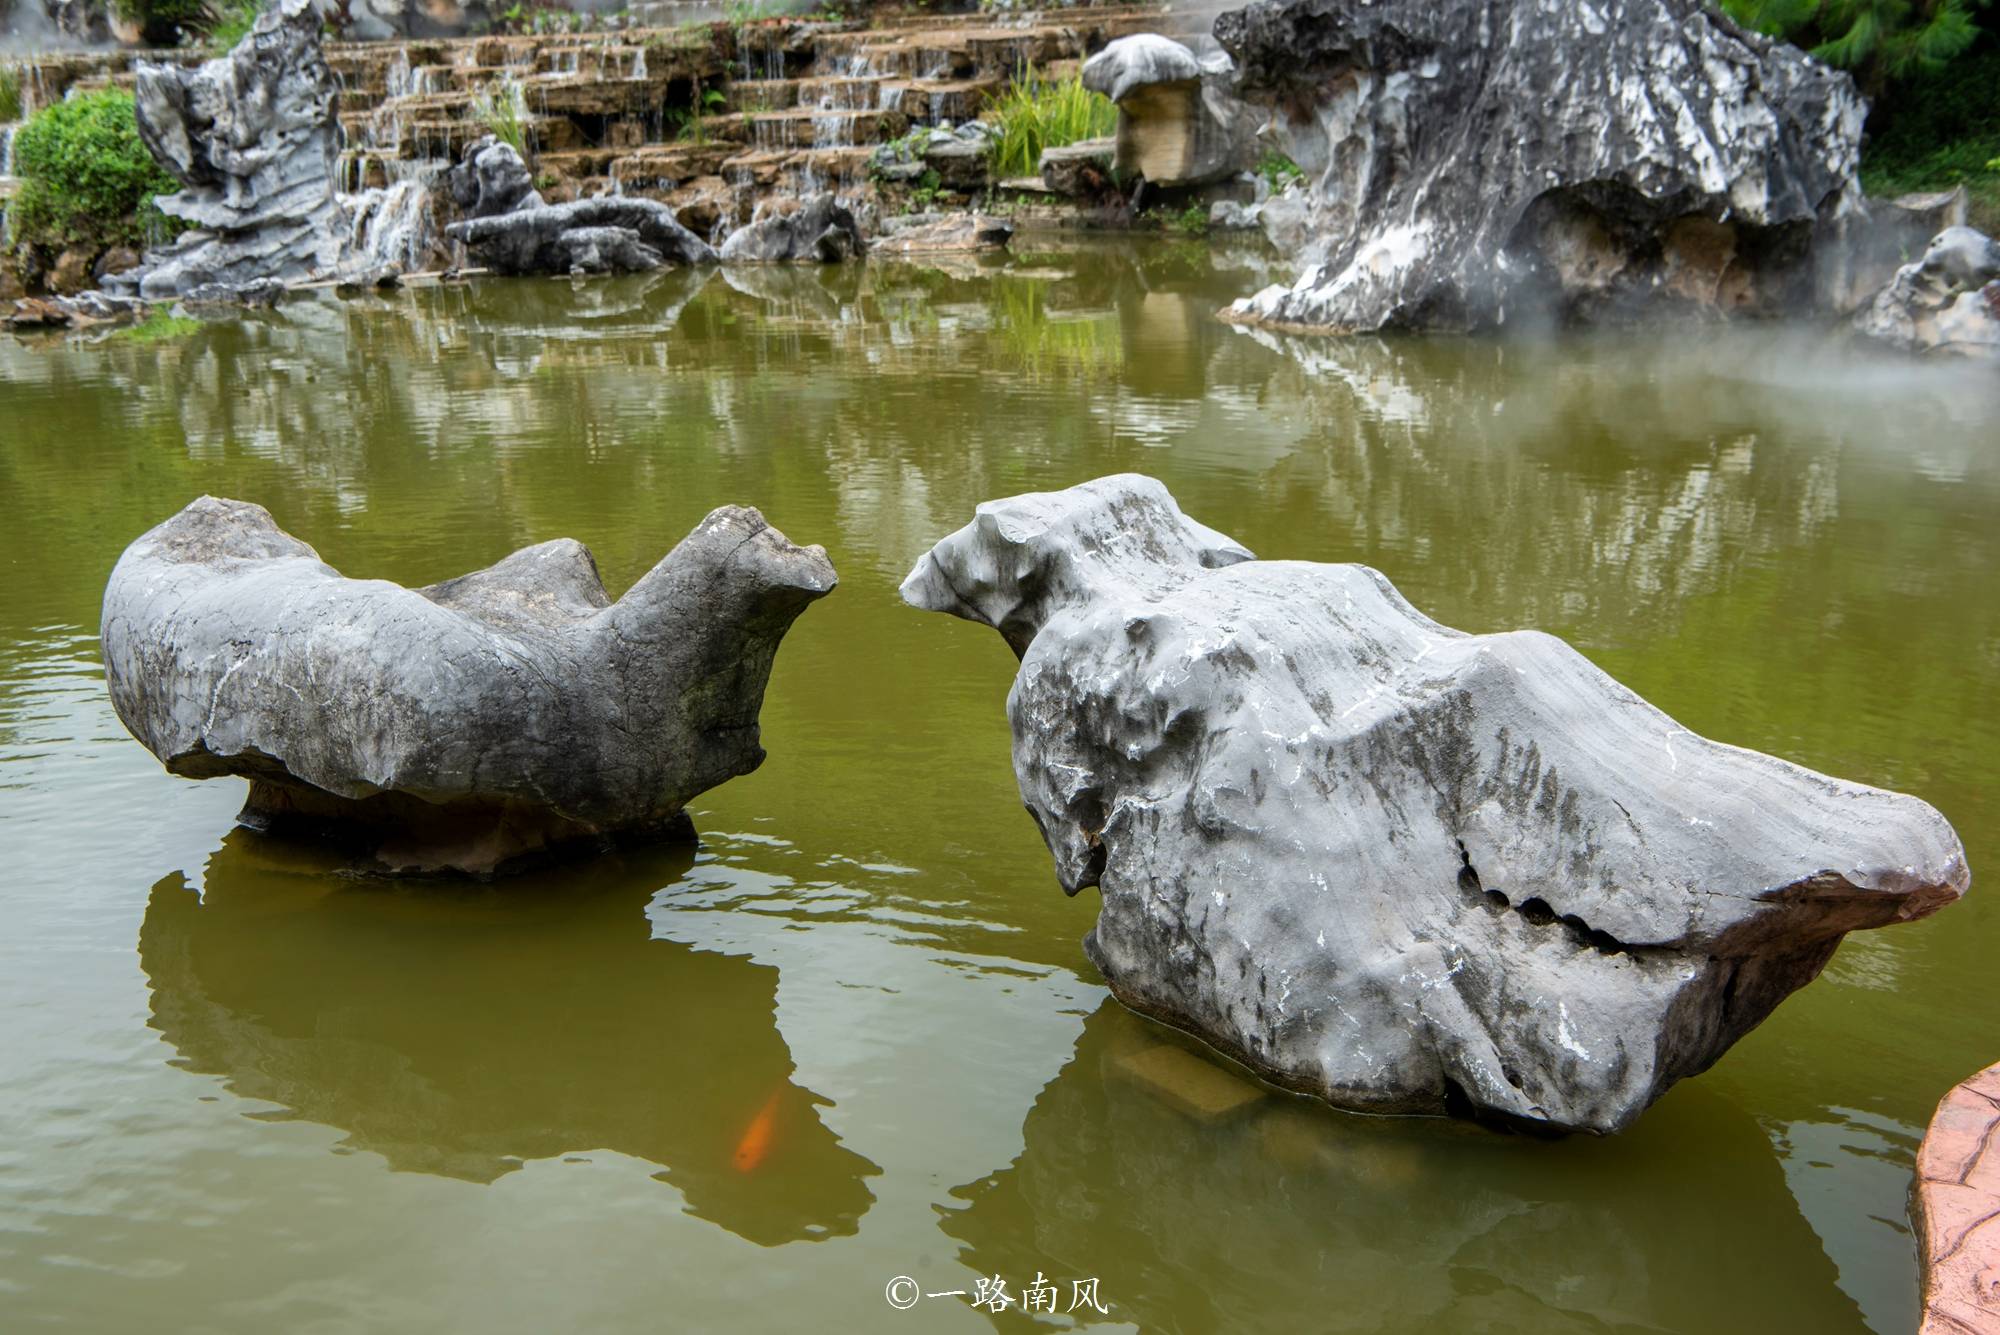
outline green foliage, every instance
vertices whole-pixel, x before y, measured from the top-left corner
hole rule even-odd
[[[1821,60],[1859,73],[1866,88],[1878,89],[1886,82],[1934,72],[1970,47],[1979,34],[1973,8],[1984,7],[1988,0],[1719,0],[1725,12],[1744,25],[1805,47]]]
[[[1879,105],[1871,123],[1860,174],[1869,194],[1888,196],[1965,186],[1971,201],[1971,223],[1987,231],[2000,230],[2000,98],[1993,91],[2000,83],[2000,50],[1989,46],[1956,62],[1940,73],[1894,91]]]
[[[22,242],[60,246],[72,243],[107,245],[143,243],[148,231],[166,221],[152,203],[154,196],[176,191],[179,185],[156,163],[139,138],[131,93],[109,89],[69,97],[40,111],[17,132],[14,142],[16,172],[23,182],[10,210],[15,237]]]
[[[18,68],[13,66],[0,66],[0,124],[13,122],[20,118],[23,105],[20,90],[20,73]]]
[[[1291,184],[1304,182],[1306,178],[1305,172],[1288,156],[1274,149],[1267,149],[1256,165],[1255,171],[1265,179],[1273,193],[1281,192]]]
[[[934,204],[940,192],[942,183],[939,175],[934,169],[926,169],[920,177],[913,183],[905,200],[904,213],[927,213]]]
[[[206,44],[217,52],[233,49],[249,32],[264,8],[264,0],[225,0],[214,13],[213,25],[207,33]]]
[[[143,344],[154,344],[187,336],[201,329],[201,321],[189,317],[174,316],[167,305],[152,306],[143,321],[116,331],[113,337]]]
[[[995,175],[1002,177],[1031,175],[1039,171],[1042,151],[1112,134],[1117,127],[1117,107],[1107,98],[1084,88],[1079,74],[1053,82],[1016,78],[1005,91],[989,103],[984,118],[996,130],[988,149]]]
[[[112,11],[120,18],[139,27],[143,40],[150,45],[173,45],[185,34],[198,34],[207,30],[215,20],[206,0],[112,0]]]
[[[1189,205],[1179,213],[1168,219],[1167,226],[1172,230],[1186,236],[1204,236],[1208,230],[1208,210],[1198,203]]]
[[[522,88],[510,75],[490,82],[476,94],[472,103],[473,116],[490,133],[525,157],[528,150],[528,132]]]

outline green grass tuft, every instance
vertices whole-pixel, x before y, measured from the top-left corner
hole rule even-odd
[[[114,332],[113,337],[141,344],[155,344],[192,335],[201,328],[202,322],[196,319],[171,314],[171,308],[164,305],[151,307],[142,321]]]
[[[988,146],[994,173],[1001,178],[1033,175],[1039,172],[1042,151],[1112,134],[1118,125],[1117,107],[1107,98],[1084,88],[1078,75],[1054,82],[1016,78],[1007,89],[990,102],[983,117],[996,131]]]

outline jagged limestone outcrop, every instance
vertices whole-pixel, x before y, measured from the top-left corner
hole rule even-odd
[[[1670,307],[1701,313],[1779,313],[1806,309],[1816,301],[1815,240],[1861,200],[1856,172],[1865,106],[1850,79],[1788,46],[1740,28],[1700,0],[1620,0],[1562,5],[1522,0],[1261,0],[1217,19],[1215,35],[1236,60],[1238,93],[1270,109],[1270,132],[1305,171],[1311,185],[1311,237],[1297,255],[1301,277],[1236,303],[1225,318],[1285,328],[1362,332],[1387,328],[1476,329],[1528,318],[1606,319]]]
[[[156,202],[163,212],[194,225],[171,243],[148,253],[139,268],[109,280],[116,290],[135,291],[148,298],[169,298],[204,284],[243,285],[259,279],[300,280],[334,267],[345,232],[333,175],[339,132],[336,110],[338,84],[320,52],[321,11],[315,0],[280,0],[260,15],[249,34],[231,51],[194,69],[140,62],[134,95],[140,136],[154,156],[185,188]]]
[[[1467,635],[1426,619],[1372,568],[1254,559],[1243,547],[1187,518],[1156,480],[1128,475],[982,504],[973,523],[935,545],[902,585],[906,602],[995,626],[1022,659],[1008,702],[1017,781],[1068,892],[1099,886],[1102,909],[1084,945],[1116,996],[1133,1008],[1189,1030],[1273,1080],[1346,1108],[1383,1113],[1471,1112],[1554,1128],[1608,1133],[1626,1126],[1675,1081],[1703,1070],[1825,965],[1845,932],[1921,917],[1955,900],[1970,883],[1963,848],[1945,819],[1919,799],[1837,780],[1687,732],[1555,638],[1533,632]]]
[[[447,226],[446,236],[464,243],[474,262],[507,274],[642,272],[672,264],[687,265],[714,262],[715,250],[679,223],[676,212],[666,204],[638,197],[599,197],[552,205],[531,205],[495,215],[473,218]]]
[[[788,261],[839,262],[866,254],[867,243],[852,212],[831,192],[820,192],[790,211],[776,212],[752,222],[728,235],[718,253],[723,262],[783,262]]]
[[[2000,244],[1969,226],[1952,226],[1938,233],[1920,258],[1901,268],[1870,304],[1856,315],[1853,327],[1866,338],[1903,351],[1946,354],[2000,363]]]
[[[535,188],[530,170],[516,149],[490,133],[468,144],[460,160],[445,173],[445,186],[462,219],[497,217],[530,208],[545,207],[545,200]]]
[[[621,833],[684,834],[687,801],[762,762],[757,712],[780,639],[805,606],[833,589],[836,576],[822,549],[795,547],[751,508],[718,508],[617,602],[608,601],[587,548],[566,538],[526,548],[486,569],[422,589],[343,577],[253,503],[203,497],[131,544],[106,586],[101,632],[108,687],[120,720],[175,774],[197,778],[237,774],[251,779],[245,824],[325,830],[352,839],[389,870],[487,870],[550,845]]]

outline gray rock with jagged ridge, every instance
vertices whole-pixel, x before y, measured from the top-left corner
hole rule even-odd
[[[1466,1112],[1552,1128],[1610,1133],[1627,1125],[1676,1080],[1702,1071],[1824,966],[1845,932],[1919,918],[1955,900],[1970,883],[1961,843],[1941,815],[1919,799],[1846,782],[1689,733],[1554,637],[1533,632],[1470,635],[1431,622],[1367,566],[1263,560],[1185,516],[1157,480],[1126,475],[981,505],[973,523],[935,545],[902,585],[906,602],[997,627],[1022,660],[1007,703],[1017,781],[1068,892],[1099,886],[1102,909],[1084,946],[1117,997],[1134,1009],[1190,1031],[1274,1081],[1345,1108],[1380,1113]]]
[[[103,602],[102,642],[108,687],[119,718],[174,774],[197,778],[236,774],[251,779],[245,824],[335,835],[353,842],[389,871],[486,871],[554,845],[626,834],[686,834],[690,799],[762,762],[757,713],[780,640],[804,607],[833,589],[836,574],[821,547],[797,548],[751,508],[720,507],[617,601],[608,600],[588,549],[567,538],[528,547],[483,570],[421,589],[341,576],[255,504],[204,496],[132,543],[113,570]]]
[[[1948,355],[2000,363],[2000,243],[1973,228],[1960,225],[1945,228],[1934,237],[1922,256],[1901,268],[1852,322],[1857,332],[1868,339],[1904,351]]]
[[[447,226],[446,236],[464,243],[473,261],[505,274],[535,274],[643,272],[673,265],[688,266],[716,261],[715,250],[681,224],[673,208],[658,201],[636,197],[604,196],[555,204],[525,205],[500,214],[467,219]]]
[[[1849,77],[1782,43],[1740,27],[1703,0],[1612,0],[1555,5],[1519,0],[1259,0],[1216,19],[1215,36],[1236,60],[1238,95],[1269,110],[1269,134],[1307,173],[1312,209],[1310,239],[1294,254],[1301,276],[1234,304],[1227,318],[1277,327],[1340,331],[1410,328],[1465,330],[1530,319],[1607,320],[1677,309],[1693,314],[1783,314],[1811,309],[1820,299],[1822,249],[1862,200],[1856,173],[1866,105]]]

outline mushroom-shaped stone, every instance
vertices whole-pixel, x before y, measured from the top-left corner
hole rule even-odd
[[[1247,167],[1255,157],[1254,133],[1259,119],[1228,90],[1224,77],[1230,69],[1226,57],[1206,66],[1184,45],[1160,34],[1142,33],[1115,39],[1086,62],[1080,74],[1085,87],[1117,103],[1120,111],[1115,164],[1121,172],[1136,173],[1155,185],[1188,185],[1221,179]]]
[[[1068,892],[1099,886],[1102,907],[1085,949],[1125,1004],[1193,1032],[1274,1081],[1349,1109],[1401,1113],[1465,1111],[1552,1128],[1608,1132],[1624,1127],[1676,1080],[1702,1071],[1824,966],[1845,932],[1919,918],[1958,898],[1970,881],[1960,840],[1930,805],[1692,735],[1552,636],[1527,631],[1473,636],[1431,622],[1367,566],[1262,560],[1185,516],[1157,480],[1130,475],[982,504],[973,523],[935,545],[902,585],[906,602],[995,626],[1022,660],[1008,701],[1017,781]]]
[[[302,828],[348,836],[389,870],[484,870],[563,841],[621,833],[687,834],[684,806],[696,795],[760,764],[758,713],[778,643],[800,611],[835,587],[835,574],[821,547],[796,547],[751,508],[720,507],[615,603],[607,598],[588,549],[566,538],[528,547],[483,570],[422,589],[342,576],[254,504],[205,496],[135,541],[117,562],[106,590],[101,638],[111,699],[122,722],[175,774],[197,778],[240,774],[252,782],[242,821],[261,828]]]

